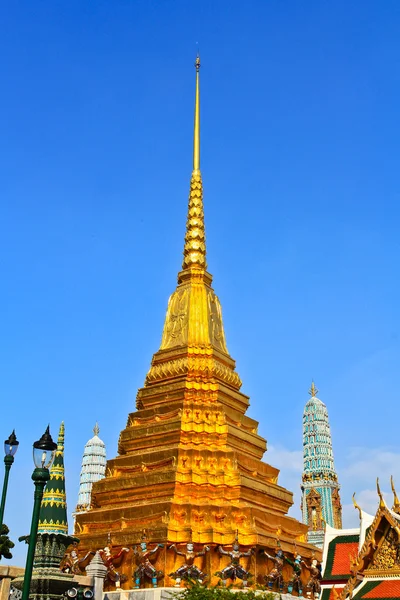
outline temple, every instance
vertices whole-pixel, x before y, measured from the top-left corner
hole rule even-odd
[[[311,397],[305,407],[303,415],[303,453],[304,467],[301,486],[302,494],[301,508],[302,508],[303,521],[308,527],[308,541],[322,548],[324,540],[324,532],[325,524],[338,529],[342,528],[342,510],[339,492],[340,488],[334,464],[331,435],[328,414],[326,406],[317,396],[318,391],[313,381],[309,393]]]
[[[91,504],[91,494],[93,484],[105,476],[106,464],[106,448],[104,442],[100,439],[99,434],[100,430],[97,422],[93,430],[94,436],[88,440],[85,446],[82,461],[80,476],[80,482],[77,506],[74,516],[78,513],[89,509]]]
[[[250,400],[241,390],[242,383],[227,348],[220,302],[212,286],[212,275],[207,271],[202,178],[200,168],[200,61],[197,57],[196,72],[193,160],[182,268],[178,275],[177,287],[169,299],[160,348],[154,355],[143,387],[137,392],[136,411],[129,414],[125,428],[120,434],[117,457],[107,461],[106,477],[92,484],[90,509],[76,515],[75,534],[80,538],[82,551],[106,547],[114,552],[140,544],[164,544],[158,551],[155,572],[164,574],[164,585],[175,584],[169,575],[176,567],[176,554],[168,548],[169,544],[192,543],[196,545],[231,545],[236,541],[242,546],[268,548],[273,555],[278,548],[293,557],[299,553],[309,560],[317,550],[307,543],[308,527],[286,514],[293,503],[293,494],[278,484],[279,470],[262,461],[267,442],[258,433],[258,423],[246,415]],[[271,569],[257,551],[249,561],[249,569],[254,577]],[[212,579],[220,567],[220,554],[210,551],[207,556],[207,569]],[[128,588],[132,586],[134,567],[128,559],[121,567]]]
[[[392,508],[388,507],[384,499],[377,480],[378,502],[378,507],[375,515],[371,515],[363,511],[356,501],[353,494],[353,503],[359,514],[359,526],[353,529],[345,529],[339,530],[327,526],[323,553],[322,588],[321,600],[365,600],[373,598],[377,600],[400,599],[400,502],[397,496],[392,478],[392,488],[394,496],[394,502]]]

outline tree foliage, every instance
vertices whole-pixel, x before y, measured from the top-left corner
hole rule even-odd
[[[0,558],[12,559],[12,553],[9,551],[13,548],[15,544],[11,541],[9,537],[8,538],[9,529],[4,523],[0,528]]]
[[[185,589],[176,594],[176,599],[183,600],[276,600],[278,594],[270,593],[272,592],[257,590],[247,589],[244,591],[232,591],[232,586],[228,587],[224,587],[220,585],[216,586],[205,586],[195,582],[190,582]]]

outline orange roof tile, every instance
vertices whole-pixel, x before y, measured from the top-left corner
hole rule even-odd
[[[385,598],[400,598],[400,579],[389,579],[383,581],[371,590],[361,597],[366,599],[369,598],[380,599]]]
[[[332,575],[339,575],[350,574],[350,558],[358,555],[358,542],[350,542],[346,543],[340,543],[336,544],[335,549],[333,562],[331,572]]]

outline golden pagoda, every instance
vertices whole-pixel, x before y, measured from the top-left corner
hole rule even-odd
[[[107,461],[106,477],[93,485],[91,509],[76,516],[75,534],[81,539],[81,549],[94,550],[111,544],[114,549],[139,545],[145,531],[146,542],[165,544],[158,554],[157,565],[165,573],[164,586],[173,583],[168,576],[175,566],[176,554],[167,548],[170,543],[192,542],[197,545],[230,545],[237,538],[241,546],[276,549],[277,545],[288,555],[299,553],[306,558],[319,551],[306,542],[308,527],[286,514],[293,503],[293,494],[278,484],[279,470],[262,461],[267,442],[257,433],[258,423],[245,415],[250,399],[240,391],[242,383],[226,345],[220,302],[212,287],[212,275],[207,272],[202,179],[200,169],[200,100],[199,77],[200,61],[197,57],[194,128],[193,169],[191,178],[182,269],[179,273],[177,287],[170,297],[160,347],[154,355],[143,387],[138,391],[135,412],[129,414],[126,427],[120,434],[117,457]],[[250,560],[249,569],[256,575],[266,571],[266,561],[257,552]],[[213,575],[226,560],[215,552],[208,552],[208,572]],[[128,580],[123,587],[132,587],[132,574],[135,568],[134,559],[128,557],[121,568]]]

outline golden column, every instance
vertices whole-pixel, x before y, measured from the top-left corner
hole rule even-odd
[[[237,534],[240,545],[276,548],[278,534],[281,549],[291,554],[300,551],[305,558],[311,556],[313,548],[306,543],[307,526],[288,516],[287,512],[293,503],[293,494],[278,484],[279,470],[262,461],[267,442],[257,434],[258,423],[245,415],[250,399],[240,391],[241,381],[226,345],[220,302],[211,285],[213,277],[207,272],[202,181],[200,167],[200,99],[199,78],[200,60],[197,56],[194,125],[193,169],[191,178],[182,270],[178,273],[178,285],[169,300],[160,349],[155,353],[143,387],[137,392],[136,411],[128,416],[127,426],[120,434],[117,457],[108,461],[106,477],[93,485],[91,510],[77,515],[75,532],[84,548],[95,549],[106,545],[110,537],[113,546],[130,547],[140,542],[144,529],[149,543],[162,543],[166,546],[159,553],[157,567],[167,575],[175,568],[176,554],[167,548],[169,543],[190,542],[209,545],[231,544]],[[207,557],[209,574],[226,565],[216,552],[210,552]],[[266,570],[265,560],[258,556],[249,559],[249,571],[260,573]],[[131,558],[122,566],[129,578],[135,568]],[[166,575],[165,584],[173,583]],[[129,580],[123,587],[131,587]]]

